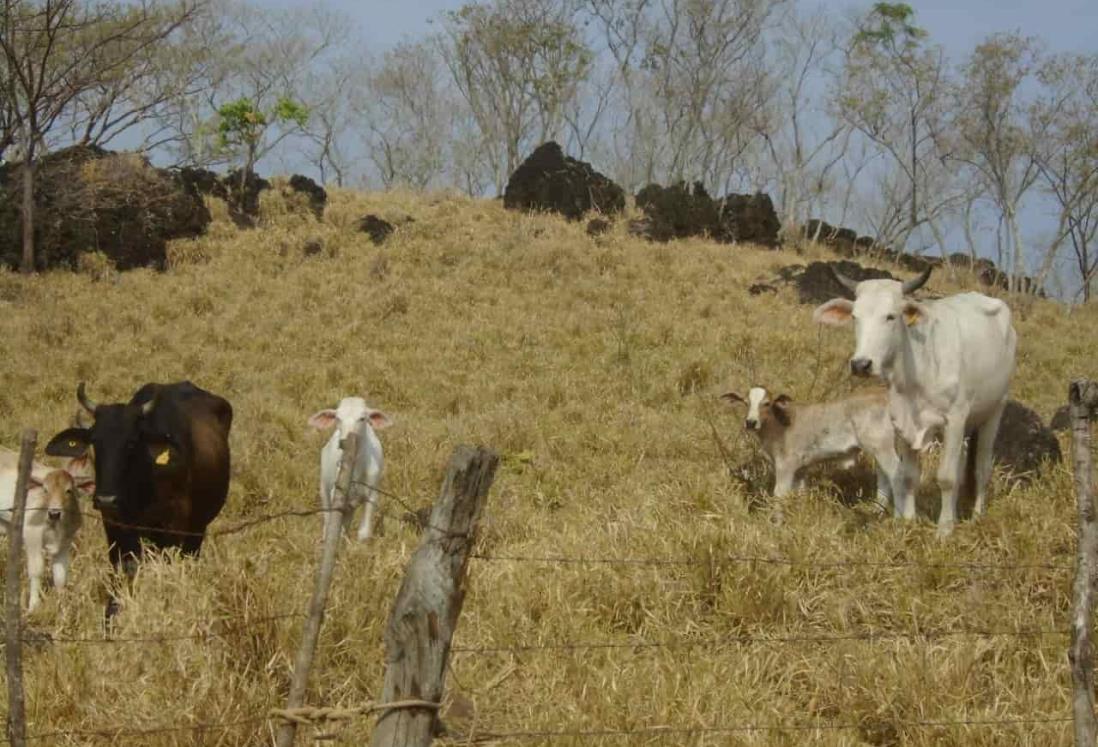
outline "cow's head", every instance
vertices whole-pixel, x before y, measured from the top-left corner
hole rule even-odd
[[[90,447],[94,452],[95,504],[99,507],[112,507],[116,505],[132,470],[136,468],[164,474],[174,472],[183,462],[180,448],[174,437],[154,422],[155,396],[145,402],[137,404],[96,404],[86,396],[84,382],[77,386],[77,399],[84,411],[94,419],[91,427],[73,427],[62,431],[52,438],[45,450],[48,455],[76,458],[85,457]]]
[[[42,489],[45,498],[40,505],[45,514],[43,519],[51,525],[60,524],[66,516],[71,517],[80,513],[80,509],[78,501],[80,496],[94,493],[95,484],[90,472],[87,456],[71,460],[65,468],[53,470],[40,479],[32,475],[30,479],[30,487]]]
[[[356,433],[362,428],[363,424],[368,424],[375,430],[380,430],[388,427],[393,424],[389,417],[382,411],[370,408],[362,397],[346,397],[341,400],[336,409],[324,409],[313,414],[307,421],[309,425],[318,430],[327,430],[337,425],[340,441],[351,433]]]
[[[721,399],[733,404],[740,403],[747,405],[747,412],[745,420],[745,429],[752,431],[759,432],[772,423],[785,427],[789,426],[791,422],[791,416],[790,407],[792,400],[787,394],[782,394],[775,398],[771,397],[770,393],[765,387],[755,386],[750,388],[746,399],[735,392],[729,392],[721,395]]]
[[[875,376],[887,378],[909,327],[919,324],[926,316],[925,307],[907,297],[926,283],[932,271],[930,266],[916,278],[903,282],[885,279],[879,279],[856,282],[831,268],[837,280],[855,294],[855,301],[839,298],[830,300],[817,308],[813,315],[815,322],[842,326],[854,320],[856,342],[855,352],[850,361],[851,373],[857,376]]]

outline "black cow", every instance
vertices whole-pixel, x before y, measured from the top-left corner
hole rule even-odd
[[[87,398],[83,381],[77,386],[77,400],[95,420],[90,428],[69,428],[55,435],[46,448],[46,454],[74,458],[93,448],[97,480],[93,504],[102,512],[112,563],[131,576],[141,555],[143,541],[157,548],[179,547],[185,555],[199,554],[207,525],[218,515],[226,500],[230,470],[229,434],[232,421],[232,406],[224,399],[186,381],[172,384],[146,384],[139,389],[127,404],[97,405]],[[108,605],[108,618],[116,607],[112,600]]]

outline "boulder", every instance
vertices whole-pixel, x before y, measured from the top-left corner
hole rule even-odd
[[[1069,405],[1063,405],[1054,412],[1049,424],[1049,428],[1055,432],[1066,432],[1071,430],[1071,409]]]
[[[566,156],[557,142],[549,141],[538,147],[512,174],[505,189],[503,200],[505,208],[530,212],[556,212],[571,220],[577,220],[590,210],[594,209],[606,214],[620,213],[625,207],[624,191],[610,179],[594,170],[590,164]]]
[[[771,247],[778,247],[781,225],[770,197],[762,192],[754,195],[745,195],[729,194],[721,201],[720,209],[722,239]]]
[[[836,280],[831,271],[831,266],[838,270],[845,276],[858,281],[870,279],[897,279],[889,272],[869,267],[864,267],[852,261],[842,260],[831,262],[814,261],[809,264],[790,280],[796,287],[800,303],[816,305],[824,303],[836,297],[853,298],[852,294],[840,283]]]
[[[375,245],[379,245],[383,244],[395,229],[393,225],[387,221],[375,215],[368,214],[357,221],[356,227],[358,231],[368,234],[371,240]]]
[[[254,226],[259,214],[259,195],[263,191],[271,188],[271,184],[253,171],[249,171],[244,179],[242,170],[232,170],[221,179],[222,189],[234,222],[243,227],[249,227]]]
[[[212,218],[198,193],[178,172],[155,168],[143,157],[130,153],[116,153],[92,146],[75,146],[48,154],[37,162],[35,185],[36,232],[36,268],[75,267],[82,252],[99,252],[120,271],[137,267],[165,268],[167,243],[174,239],[195,237],[202,234]],[[21,169],[18,163],[0,166],[0,264],[18,266],[21,254]]]
[[[607,233],[610,229],[612,224],[608,220],[601,218],[593,218],[588,223],[586,227],[586,233],[590,236],[594,237]]]
[[[996,466],[1007,472],[1012,478],[1027,482],[1032,480],[1038,467],[1045,462],[1060,462],[1062,458],[1059,442],[1053,430],[1045,426],[1041,418],[1036,412],[1017,401],[1011,399],[1006,406],[996,439],[994,449]]]
[[[651,240],[664,242],[674,239],[700,236],[723,238],[720,207],[708,193],[700,181],[688,186],[685,182],[679,182],[668,187],[663,187],[657,184],[649,184],[636,194],[636,206],[644,212],[647,222],[647,231],[644,235]]]
[[[294,173],[289,180],[290,189],[306,196],[310,207],[317,220],[322,220],[327,201],[327,195],[326,190],[310,178]]]

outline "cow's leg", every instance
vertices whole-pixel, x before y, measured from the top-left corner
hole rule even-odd
[[[66,585],[71,559],[71,545],[64,544],[52,558],[51,567],[52,580],[54,587],[60,589]]]
[[[358,541],[367,541],[372,537],[375,514],[379,506],[380,495],[376,488],[380,480],[380,474],[372,472],[366,475],[363,499],[363,517],[357,535]]]
[[[948,417],[943,432],[943,445],[941,451],[937,479],[941,494],[941,506],[938,523],[938,537],[946,537],[952,533],[956,520],[956,506],[963,466],[966,413],[957,413]]]
[[[29,586],[29,597],[28,612],[33,612],[40,603],[42,581],[45,571],[45,560],[41,531],[32,528],[30,532],[25,530],[23,539],[26,557]]]
[[[142,548],[139,536],[127,530],[120,529],[105,521],[105,527],[109,550],[109,557],[113,567],[119,572],[128,585],[136,575],[139,559],[142,553]],[[109,591],[104,615],[105,625],[109,631],[112,618],[120,611],[121,607],[115,592]]]
[[[916,516],[916,496],[919,486],[921,474],[919,454],[897,434],[894,439],[894,447],[897,458],[897,466],[893,474],[892,485],[894,517],[909,520],[914,520]]]
[[[900,460],[890,443],[887,448],[879,450],[874,455],[876,466],[877,485],[876,490],[876,503],[885,513],[891,508],[898,512],[895,501],[903,499],[895,493],[893,484],[900,467]]]
[[[795,469],[791,466],[778,462],[774,463],[775,483],[773,493],[775,497],[782,497],[795,490],[796,474]]]
[[[975,435],[975,494],[974,515],[981,516],[986,512],[987,494],[993,469],[994,457],[994,446],[999,426],[1005,407],[1005,400],[995,411],[987,421],[979,427]]]

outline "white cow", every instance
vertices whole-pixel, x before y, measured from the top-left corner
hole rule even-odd
[[[389,427],[393,423],[384,412],[370,408],[361,397],[346,397],[341,400],[336,408],[318,411],[308,419],[308,425],[322,431],[337,426],[321,453],[320,486],[320,498],[323,509],[330,509],[343,452],[340,441],[354,431],[359,435],[357,458],[355,460],[349,499],[351,508],[346,514],[344,529],[348,527],[353,510],[361,503],[365,503],[363,518],[357,536],[360,541],[368,540],[372,535],[374,518],[379,500],[378,488],[383,470],[383,450],[375,431]]]
[[[55,469],[34,463],[28,488],[23,536],[29,582],[29,611],[34,612],[41,600],[42,580],[48,560],[54,586],[61,589],[66,583],[70,566],[73,540],[82,523],[82,515],[79,499],[80,494],[89,495],[94,491],[93,469],[88,458],[72,459],[64,469]],[[0,531],[6,534],[12,522],[15,490],[18,474],[18,453],[0,448]]]
[[[975,514],[984,514],[993,460],[993,447],[1015,365],[1016,339],[1008,306],[1002,301],[977,293],[964,293],[934,301],[916,302],[907,296],[925,284],[930,274],[930,268],[911,281],[869,280],[858,283],[835,272],[835,277],[855,294],[855,301],[836,298],[818,307],[813,314],[816,322],[834,325],[855,323],[856,349],[849,363],[854,376],[877,376],[889,384],[889,412],[897,431],[905,481],[911,488],[903,512],[904,518],[914,518],[914,487],[918,482],[918,453],[928,446],[938,430],[944,438],[937,478],[941,493],[941,509],[937,525],[940,537],[952,532],[956,517],[956,500],[962,479],[966,435],[971,435],[970,482],[976,490]]]
[[[825,403],[796,405],[784,393],[773,399],[766,387],[756,386],[750,389],[746,400],[732,391],[722,395],[722,399],[747,405],[745,428],[755,434],[774,469],[774,495],[779,497],[803,486],[803,472],[808,467],[822,462],[842,460],[849,464],[858,452],[863,451],[873,457],[877,465],[877,500],[884,509],[893,504],[894,482],[899,472],[900,460],[895,449],[895,435],[888,412],[888,395],[884,389],[863,391],[843,399]]]

